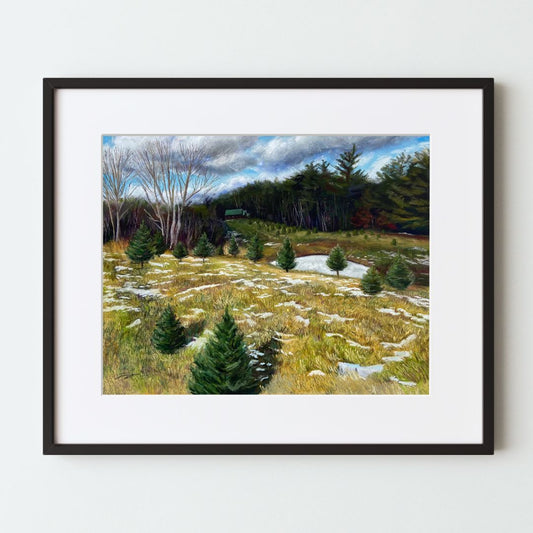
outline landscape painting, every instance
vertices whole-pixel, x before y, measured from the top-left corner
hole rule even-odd
[[[428,135],[106,135],[102,135],[103,283],[103,394],[309,394],[374,395],[429,394],[429,208],[430,140]]]

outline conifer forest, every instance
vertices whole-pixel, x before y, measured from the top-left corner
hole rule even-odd
[[[429,247],[430,149],[429,136],[285,135],[142,136],[116,135],[102,137],[103,281],[103,394],[351,394],[374,395],[429,394]]]

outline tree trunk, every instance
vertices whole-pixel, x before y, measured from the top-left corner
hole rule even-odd
[[[115,241],[117,241],[118,242],[120,238],[120,208],[117,204],[116,213],[116,227],[115,232],[116,230],[115,237]]]

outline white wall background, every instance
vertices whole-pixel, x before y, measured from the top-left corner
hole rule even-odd
[[[97,0],[32,1],[3,3],[0,22],[1,100],[2,282],[0,370],[0,530],[8,532],[50,532],[293,531],[472,532],[529,531],[533,530],[533,447],[531,317],[531,239],[533,190],[530,159],[533,84],[531,23],[533,4],[525,0],[483,1],[376,0],[372,1],[276,0],[267,1]],[[494,76],[496,80],[496,332],[497,454],[492,457],[42,457],[41,451],[41,77],[134,76],[296,76],[354,76]],[[20,207],[27,214],[22,222],[17,219]]]

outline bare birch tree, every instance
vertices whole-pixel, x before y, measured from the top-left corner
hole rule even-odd
[[[105,146],[103,150],[102,158],[103,172],[103,193],[104,201],[107,205],[113,232],[113,237],[116,242],[120,239],[120,223],[123,213],[124,204],[130,193],[130,188],[133,169],[131,165],[132,161],[132,153],[129,149],[115,146],[111,147]]]
[[[180,142],[175,144],[171,137],[158,137],[144,143],[138,150],[135,158],[138,175],[147,200],[153,209],[152,218],[159,228],[170,248],[174,247],[179,239],[182,223],[184,209],[196,199],[208,193],[217,182],[218,177],[209,171],[207,164],[211,157],[205,146],[197,143],[188,143]]]

